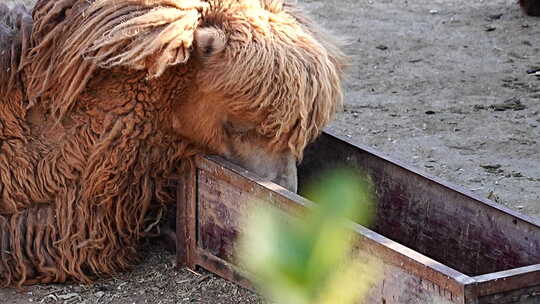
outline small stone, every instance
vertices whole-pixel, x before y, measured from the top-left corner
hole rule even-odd
[[[432,9],[428,12],[433,15],[438,14],[439,14],[439,11],[436,9]]]
[[[475,111],[483,110],[487,108],[483,105],[476,104],[478,105],[474,105],[474,107],[473,107]]]
[[[519,111],[523,110],[527,108],[527,106],[523,104],[519,98],[515,97],[509,99],[504,101],[503,103],[490,105],[489,108],[495,111],[505,111],[510,110]]]
[[[389,48],[385,45],[384,45],[380,44],[382,45],[377,45],[376,48],[380,50],[386,50]]]
[[[58,299],[65,300],[77,299],[81,299],[81,296],[77,293],[67,293],[69,294],[59,295],[58,296],[57,295]]]
[[[484,165],[480,165],[482,168],[487,169],[498,169],[502,167],[500,164],[486,164]]]
[[[523,59],[521,60],[527,59],[527,56],[522,55],[517,53],[513,51],[510,51],[508,54],[508,56],[518,59]]]
[[[488,19],[491,20],[496,20],[500,19],[503,15],[502,13],[497,13],[499,14],[493,14],[488,16]]]
[[[103,297],[105,293],[103,291],[99,291],[95,293],[95,295],[98,299],[99,298]]]
[[[503,167],[499,164],[486,164],[484,165],[480,165],[487,173],[494,174],[499,174],[505,172],[500,168]]]

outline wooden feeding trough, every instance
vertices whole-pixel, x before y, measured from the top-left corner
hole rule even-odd
[[[299,169],[299,187],[322,170],[339,165],[358,169],[370,175],[375,184],[378,203],[375,225],[370,229],[358,225],[354,228],[360,241],[359,250],[376,257],[382,264],[383,279],[371,290],[368,303],[400,304],[431,303],[504,304],[515,303],[540,303],[540,222],[473,195],[456,187],[427,176],[367,148],[352,144],[326,132],[307,149],[304,160]],[[196,167],[185,175],[179,194],[177,223],[178,243],[178,263],[192,268],[201,267],[243,286],[250,286],[235,266],[233,248],[242,212],[253,200],[261,201],[294,215],[311,205],[309,201],[274,184],[262,181],[252,174],[218,157],[197,157]]]

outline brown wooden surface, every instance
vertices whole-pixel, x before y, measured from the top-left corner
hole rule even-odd
[[[494,294],[481,297],[478,300],[475,304],[536,304],[540,303],[540,285],[532,287]]]
[[[419,173],[366,148],[360,148],[326,134],[307,150],[304,163],[299,168],[300,190],[323,169],[340,165],[360,169],[372,179],[376,187],[378,202],[377,219],[373,231],[358,225],[353,225],[361,241],[357,250],[377,256],[383,265],[384,278],[372,290],[368,303],[447,303],[494,304],[507,303],[521,297],[530,303],[539,303],[537,286],[540,280],[540,228],[538,221],[519,214],[485,200],[477,198],[463,190]],[[303,214],[311,202],[272,183],[263,181],[253,174],[218,157],[200,157],[195,160],[197,169],[187,174],[179,196],[178,218],[179,238],[183,236],[185,240],[179,242],[179,261],[192,267],[198,265],[249,288],[248,283],[234,265],[234,242],[241,230],[241,221],[245,216],[245,211],[254,202],[261,202],[292,215]]]
[[[195,258],[197,245],[196,243],[197,239],[196,229],[198,218],[196,211],[197,205],[196,207],[197,200],[196,196],[197,186],[197,176],[195,167],[191,167],[183,172],[181,181],[178,192],[177,221],[177,260],[179,265],[191,268],[196,268]]]
[[[379,304],[383,303],[390,304],[444,304],[463,303],[463,298],[458,294],[453,293],[428,280],[421,279],[419,276],[414,275],[400,267],[389,264],[384,264],[381,271],[383,277],[371,290],[365,302],[371,304]]]

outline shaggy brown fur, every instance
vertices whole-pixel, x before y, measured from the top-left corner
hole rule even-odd
[[[540,16],[540,0],[519,0],[519,3],[525,13],[532,16]]]
[[[198,153],[216,153],[248,165],[254,157],[278,163],[289,154],[300,160],[304,147],[317,136],[341,103],[340,82],[343,65],[342,54],[291,6],[276,0],[39,0],[30,18],[22,6],[11,10],[0,4],[0,171],[0,286],[5,286],[73,280],[85,282],[126,269],[137,260],[136,249],[142,237],[152,232],[161,218],[163,207],[172,202],[179,169],[190,164],[184,160]]]

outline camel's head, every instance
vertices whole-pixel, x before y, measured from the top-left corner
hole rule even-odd
[[[114,41],[115,32],[125,36],[125,32],[131,29],[140,37],[155,39],[144,49],[138,49],[142,53],[147,52],[147,56],[137,54],[131,57],[139,60],[135,65],[148,69],[151,76],[157,77],[167,69],[182,69],[187,64],[194,73],[190,85],[179,97],[171,112],[172,125],[175,132],[210,152],[220,155],[245,168],[296,192],[297,186],[296,164],[301,159],[304,148],[319,135],[322,129],[330,120],[342,102],[341,87],[342,70],[344,65],[342,53],[315,29],[307,19],[300,16],[293,6],[284,4],[282,0],[212,0],[208,1],[184,0],[157,0],[155,6],[110,33],[107,38]],[[145,33],[145,27],[135,30],[134,25],[143,24],[160,25]],[[120,60],[122,56],[115,58],[106,55],[110,63]],[[132,4],[137,0],[122,0]]]
[[[293,191],[297,188],[296,164],[300,159],[306,145],[316,137],[333,116],[342,99],[340,82],[343,64],[342,54],[309,25],[306,20],[279,1],[246,0],[248,1],[211,1],[194,33],[191,57],[197,71],[189,97],[178,106],[174,118],[174,127],[181,135],[246,168]]]
[[[291,5],[285,4],[283,0],[95,0],[83,13],[87,21],[76,30],[72,40],[83,39],[90,41],[85,53],[87,58],[92,58],[102,67],[124,66],[147,71],[150,78],[159,80],[164,74],[187,69],[190,73],[187,88],[185,76],[171,94],[175,96],[169,115],[173,132],[211,153],[218,154],[268,179],[276,182],[294,191],[297,187],[296,166],[307,144],[314,140],[342,104],[341,81],[344,64],[344,55]]]

